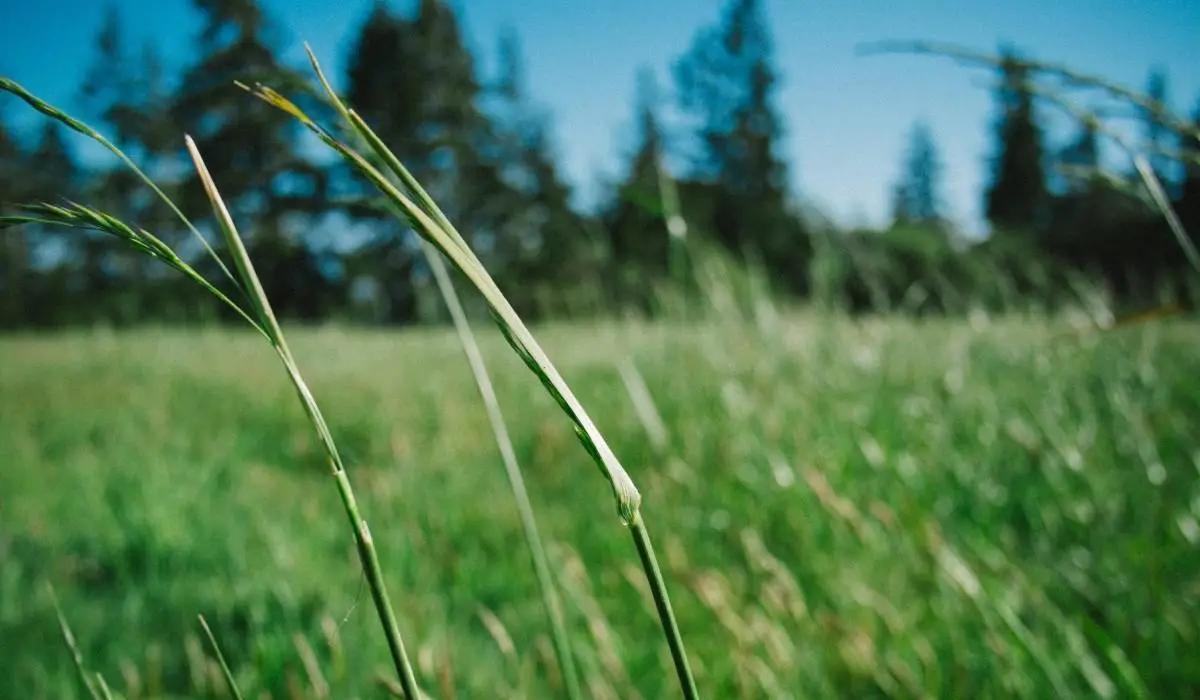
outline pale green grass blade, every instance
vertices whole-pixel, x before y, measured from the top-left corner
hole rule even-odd
[[[1134,163],[1150,194],[1152,199],[1159,211],[1167,222],[1193,268],[1200,273],[1200,254],[1182,224],[1158,178],[1142,153],[1133,153]]]
[[[346,513],[351,525],[360,557],[401,685],[408,698],[420,697],[414,671],[407,654],[388,593],[377,551],[367,523],[360,515],[358,504],[342,461],[326,422],[289,349],[280,326],[234,223],[207,168],[193,140],[188,135],[185,142],[203,184],[229,248],[233,251],[236,265],[252,297],[261,321],[285,367],[304,408],[322,443]]]

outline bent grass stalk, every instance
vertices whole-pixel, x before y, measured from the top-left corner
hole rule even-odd
[[[193,140],[185,136],[186,145],[212,206],[226,243],[232,252],[241,282],[232,275],[192,224],[163,192],[158,188],[118,149],[91,128],[35,96],[11,80],[0,78],[0,89],[16,94],[39,111],[104,145],[144,179],[156,193],[204,243],[205,249],[246,295],[253,308],[251,314],[222,293],[157,237],[142,229],[136,229],[105,213],[76,203],[60,206],[44,203],[24,206],[29,215],[0,217],[0,229],[30,223],[94,229],[110,234],[138,250],[163,261],[213,294],[266,337],[279,356],[324,450],[354,536],[364,571],[403,691],[412,700],[421,697],[411,662],[408,658],[385,584],[377,552],[367,523],[361,516],[349,478],[326,422],[296,363],[235,226]],[[98,689],[83,676],[92,693]]]
[[[428,262],[442,297],[450,314],[486,411],[514,498],[550,624],[555,654],[558,659],[567,698],[574,700],[582,698],[581,682],[570,646],[563,610],[550,569],[546,553],[520,467],[485,363],[439,249],[423,237],[420,241],[423,253]],[[381,209],[402,219],[406,215],[387,201]],[[436,218],[442,215],[436,207],[422,206],[426,213]]]
[[[546,553],[520,467],[486,366],[447,269],[438,248],[422,237],[421,246],[451,317],[488,416],[494,437],[499,449],[518,512],[551,628],[554,649],[559,662],[567,699],[576,700],[583,698],[579,675],[570,646],[563,610],[550,569]],[[403,219],[406,215],[391,202],[385,200],[380,210]],[[427,214],[436,218],[442,215],[436,207],[422,206]],[[246,85],[238,83],[240,87],[252,92]],[[350,136],[357,136],[357,132],[350,130]]]
[[[205,251],[216,263],[224,275],[240,290],[245,291],[204,237],[178,207],[157,185],[147,174],[143,171],[121,150],[93,128],[34,95],[14,81],[0,76],[0,89],[22,99],[34,109],[75,131],[97,142],[114,155],[154,192],[157,197],[167,205],[200,243]],[[173,252],[158,240],[160,246],[174,256]],[[208,283],[202,283],[211,292],[215,292]],[[241,312],[240,308],[234,305],[235,310]]]
[[[258,84],[250,91],[268,103],[293,116],[348,162],[402,212],[415,232],[445,255],[471,282],[483,296],[497,325],[508,342],[572,421],[578,438],[610,484],[621,520],[629,527],[653,596],[684,696],[690,699],[698,695],[686,653],[648,530],[640,511],[641,494],[579,401],[464,239],[432,199],[394,154],[359,116],[345,105],[326,79],[312,50],[306,44],[305,48],[317,77],[337,112],[366,142],[413,196],[406,195],[364,157],[317,124],[292,102],[267,86]]]

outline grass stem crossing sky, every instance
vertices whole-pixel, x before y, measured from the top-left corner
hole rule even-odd
[[[972,232],[979,232],[993,112],[988,73],[940,58],[896,55],[857,56],[859,45],[887,39],[923,39],[950,42],[990,52],[1006,41],[1034,58],[1059,62],[1140,90],[1154,65],[1167,71],[1170,107],[1190,115],[1200,96],[1200,3],[1178,0],[1145,3],[1081,0],[985,2],[765,0],[782,85],[775,103],[787,126],[782,148],[792,167],[792,185],[799,195],[842,223],[880,225],[887,221],[889,197],[914,120],[929,123],[942,158],[944,213]],[[619,175],[624,156],[632,147],[632,109],[637,71],[643,65],[655,70],[665,98],[671,98],[671,63],[688,48],[697,31],[721,18],[723,3],[717,0],[455,0],[469,43],[484,70],[492,70],[500,30],[514,27],[523,44],[531,96],[552,114],[557,151],[583,205],[593,204],[603,191],[602,183]],[[104,14],[104,3],[93,0],[44,0],[0,3],[0,72],[60,106],[76,109],[78,88],[95,52],[95,37]],[[305,40],[339,82],[351,43],[373,0],[266,0],[263,4],[280,29],[286,57],[300,63]],[[193,59],[200,15],[188,0],[118,0],[133,53],[148,39],[157,43],[172,75]],[[27,110],[6,100],[5,117],[23,126],[33,122]],[[1071,134],[1051,131],[1058,144]],[[404,11],[410,2],[391,2]]]

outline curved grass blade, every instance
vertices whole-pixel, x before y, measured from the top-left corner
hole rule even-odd
[[[321,411],[300,372],[248,254],[229,213],[195,143],[190,136],[185,136],[185,143],[208,196],[227,244],[233,253],[236,266],[251,296],[265,332],[278,354],[301,401],[302,405],[324,448],[331,473],[335,479],[344,509],[350,522],[359,554],[401,686],[408,697],[413,700],[420,697],[413,667],[408,657],[386,586],[376,548],[367,523],[361,516],[355,496],[338,450]]]
[[[9,227],[30,224],[39,224],[100,231],[118,238],[144,254],[162,261],[199,285],[248,322],[265,337],[265,332],[260,324],[253,319],[240,307],[179,256],[161,240],[143,229],[135,229],[109,214],[80,204],[72,203],[67,207],[42,203],[33,205],[22,205],[22,209],[32,213],[27,216],[0,216],[0,230]]]
[[[34,95],[18,83],[9,79],[0,77],[0,89],[11,93],[24,101],[36,110],[75,131],[94,140],[112,153],[130,169],[175,213],[180,220],[200,242],[207,253],[217,264],[228,279],[241,289],[237,280],[205,238],[169,197],[120,149],[92,127]]]
[[[1166,106],[1135,90],[1124,87],[1104,78],[1080,72],[1062,64],[1050,62],[1021,59],[1020,63],[1035,72],[1055,76],[1072,85],[1100,90],[1120,99],[1130,102],[1142,109],[1152,113],[1168,127],[1182,134],[1200,138],[1200,129],[1169,110]],[[987,53],[948,43],[916,40],[887,40],[860,44],[857,51],[860,55],[899,53],[937,55],[975,65],[997,67],[1003,62],[1001,58]]]

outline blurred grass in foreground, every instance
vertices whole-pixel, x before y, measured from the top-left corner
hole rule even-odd
[[[977,322],[844,321],[820,316],[789,316],[768,335],[734,320],[697,325],[560,324],[539,330],[539,337],[619,453],[638,466],[641,491],[660,519],[662,561],[698,682],[708,697],[1190,697],[1200,692],[1200,556],[1200,438],[1192,428],[1200,410],[1198,328],[1177,319],[1063,341],[1059,324],[1032,320]],[[206,615],[247,697],[378,697],[375,678],[388,659],[334,492],[326,488],[323,457],[274,355],[252,334],[216,330],[10,337],[0,343],[0,640],[0,697],[81,697],[44,585],[53,582],[88,663],[126,697],[223,697],[226,690],[194,616]],[[535,579],[483,407],[452,330],[379,331],[291,330],[293,349],[344,453],[404,617],[422,686],[438,697],[556,697],[562,694]],[[588,695],[600,698],[672,698],[678,693],[649,594],[623,531],[588,525],[612,510],[567,478],[590,459],[562,425],[559,410],[495,332],[479,334],[549,548]],[[656,448],[622,379],[620,364],[632,357],[666,428],[666,445]]]

